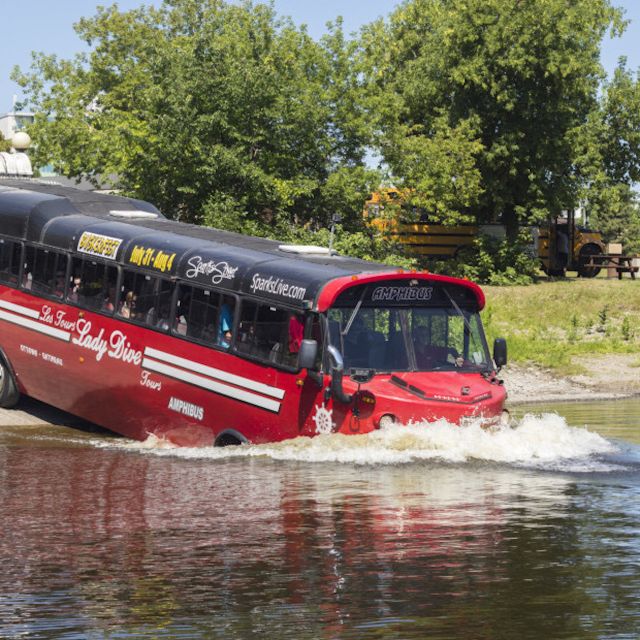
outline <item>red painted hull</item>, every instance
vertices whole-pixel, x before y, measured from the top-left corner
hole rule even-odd
[[[131,438],[143,440],[151,434],[188,447],[213,445],[217,435],[232,428],[253,443],[277,441],[304,435],[314,435],[329,423],[331,430],[346,433],[366,433],[378,427],[380,416],[392,415],[400,422],[442,419],[457,423],[467,415],[494,418],[500,416],[506,395],[503,387],[476,374],[449,372],[398,374],[398,378],[424,391],[426,399],[413,395],[391,381],[391,375],[380,375],[362,387],[374,404],[358,401],[355,415],[351,407],[324,398],[329,379],[321,387],[303,371],[295,375],[149,329],[46,300],[6,287],[0,287],[0,346],[15,373],[20,392]],[[346,393],[357,390],[354,383],[345,379]]]

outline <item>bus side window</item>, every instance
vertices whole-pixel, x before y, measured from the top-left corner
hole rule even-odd
[[[71,274],[67,295],[67,300],[92,310],[112,314],[115,308],[115,300],[117,276],[117,270],[115,266],[107,265],[89,259],[73,258]]]
[[[188,285],[180,284],[178,292],[178,300],[174,322],[174,332],[194,339],[212,344],[216,341],[217,320],[220,303],[220,294],[210,290]]]
[[[239,352],[249,355],[257,355],[258,346],[257,341],[255,320],[258,307],[257,303],[244,300],[241,304],[241,309],[240,318],[238,324],[238,335],[236,341],[236,347]]]
[[[251,302],[243,302],[239,328],[238,350],[261,359],[277,364],[283,364],[294,367],[297,355],[290,352],[289,347],[290,313],[269,304],[258,304]]]
[[[171,312],[173,289],[172,283],[164,279],[158,279],[156,285],[156,291],[155,310],[150,319],[155,327],[164,331],[169,330],[172,324]]]
[[[125,318],[165,331],[169,330],[171,323],[171,304],[173,287],[172,283],[168,280],[141,273],[130,271],[124,271],[118,306],[118,315]]]
[[[37,293],[62,299],[64,293],[67,261],[66,255],[47,249],[38,249],[34,247],[27,247],[25,254],[25,266],[23,280],[23,287]]]
[[[217,327],[216,344],[222,348],[229,349],[233,343],[234,339],[233,333],[235,313],[235,299],[231,296],[221,296],[221,302],[217,322]]]
[[[0,239],[0,282],[13,286],[17,286],[19,274],[21,257],[21,243],[8,240]]]

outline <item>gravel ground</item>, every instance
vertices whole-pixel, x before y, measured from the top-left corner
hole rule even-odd
[[[622,398],[640,394],[640,363],[637,355],[617,355],[595,356],[582,360],[580,364],[588,373],[560,378],[548,370],[509,364],[500,374],[509,393],[508,404],[573,400],[580,401]]]

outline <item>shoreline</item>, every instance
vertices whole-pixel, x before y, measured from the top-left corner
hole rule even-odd
[[[503,380],[508,393],[506,406],[526,404],[538,404],[558,402],[583,402],[631,398],[640,395],[640,371],[638,367],[637,356],[624,354],[592,357],[582,363],[586,373],[560,377],[552,371],[533,366],[509,365],[497,376]]]
[[[506,408],[526,404],[537,404],[567,402],[585,402],[624,399],[640,396],[640,365],[636,356],[623,354],[592,357],[581,364],[588,373],[561,377],[551,371],[530,365],[510,364],[497,375],[503,381],[508,393]],[[0,426],[32,426],[55,425],[86,428],[90,424],[77,417],[25,396],[20,401],[16,409],[9,410],[0,408]]]

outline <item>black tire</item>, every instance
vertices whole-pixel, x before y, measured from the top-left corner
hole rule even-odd
[[[578,276],[585,278],[592,278],[596,276],[600,273],[601,269],[600,267],[587,267],[585,264],[591,256],[602,255],[602,250],[598,245],[592,244],[587,244],[581,248],[578,261]]]
[[[7,367],[1,356],[0,359],[0,407],[9,409],[15,407],[19,400],[20,395],[11,370]]]
[[[231,446],[235,446],[243,444],[248,443],[248,440],[240,433],[232,429],[229,429],[219,434],[215,441],[215,446],[218,447]]]

